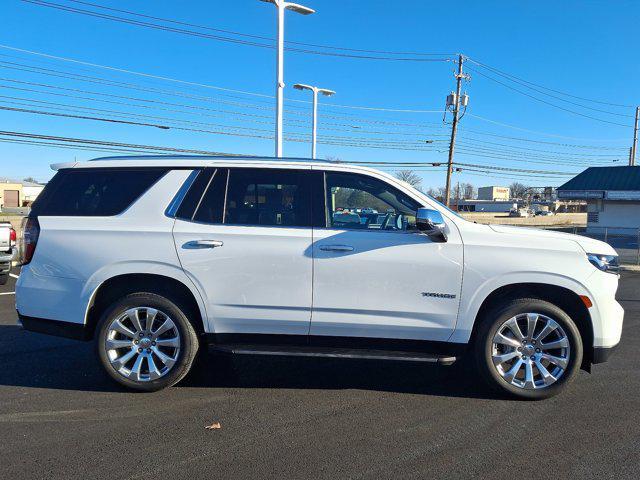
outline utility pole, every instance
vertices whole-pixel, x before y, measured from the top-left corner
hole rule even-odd
[[[633,143],[632,143],[630,159],[629,164],[631,166],[635,166],[635,161],[637,148],[638,138],[639,121],[640,115],[640,105],[636,109],[634,129]]]
[[[450,203],[451,183],[451,178],[453,167],[453,163],[455,144],[461,101],[461,88],[462,80],[468,78],[467,74],[463,73],[463,68],[464,56],[459,53],[458,62],[458,70],[455,76],[457,81],[455,97],[453,100],[453,118],[451,136],[449,151],[447,173],[445,193],[445,204],[448,208]]]

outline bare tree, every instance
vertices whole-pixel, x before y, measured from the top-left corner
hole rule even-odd
[[[412,170],[402,170],[395,172],[395,177],[400,180],[406,183],[419,190],[421,189],[422,180],[421,176]]]
[[[30,176],[23,179],[24,182],[38,183],[38,181],[33,177]]]
[[[522,198],[523,198],[529,188],[529,187],[521,183],[517,182],[514,182],[509,186],[511,197],[515,199]]]
[[[472,199],[476,196],[477,192],[477,191],[474,185],[470,183],[461,183],[460,185],[462,198],[467,199]]]

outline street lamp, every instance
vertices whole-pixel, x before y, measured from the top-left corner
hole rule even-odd
[[[278,10],[278,27],[277,50],[276,96],[276,119],[275,134],[276,138],[275,153],[275,157],[282,157],[282,134],[283,120],[282,116],[283,104],[283,91],[284,87],[283,72],[284,40],[284,10],[290,10],[305,15],[315,13],[315,10],[295,3],[287,2],[283,0],[261,0],[261,1],[274,4]]]
[[[313,101],[312,124],[312,141],[311,158],[314,159],[316,158],[316,150],[317,128],[317,99],[318,93],[322,93],[325,96],[333,96],[336,92],[331,90],[319,88],[318,87],[302,84],[295,84],[293,88],[300,90],[309,90],[313,92]]]

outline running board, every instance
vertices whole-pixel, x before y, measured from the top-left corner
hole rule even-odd
[[[451,365],[456,361],[456,357],[450,356],[427,354],[419,352],[390,351],[380,350],[349,349],[314,347],[284,346],[276,346],[241,344],[210,344],[209,349],[216,352],[234,354],[309,357],[357,359],[386,360],[436,363],[442,365]]]

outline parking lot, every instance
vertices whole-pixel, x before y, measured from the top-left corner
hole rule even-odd
[[[94,359],[93,345],[26,332],[17,327],[13,292],[15,279],[0,289],[0,479],[60,478],[296,478],[472,478],[476,477],[575,478],[638,478],[640,466],[640,273],[624,272],[618,296],[626,311],[623,342],[609,363],[595,366],[592,376],[582,371],[566,393],[549,400],[534,403],[501,399],[484,390],[459,367],[436,367],[397,362],[261,357],[241,357],[204,364],[181,385],[153,394],[130,394],[109,381]],[[222,428],[209,430],[203,427],[217,421]]]

